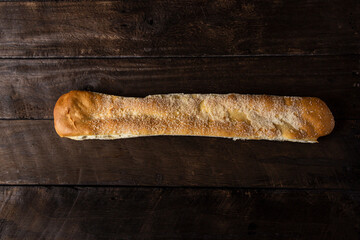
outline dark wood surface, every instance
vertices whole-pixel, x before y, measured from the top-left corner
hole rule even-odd
[[[53,119],[53,108],[58,98],[63,94],[73,89],[96,91],[110,94],[141,97],[151,94],[182,92],[187,93],[227,93],[232,92],[248,94],[265,94],[299,96],[313,96],[321,98],[328,104],[336,119],[360,119],[360,64],[358,54],[348,56],[284,57],[229,57],[207,58],[157,58],[135,59],[52,59],[0,60],[0,119]]]
[[[360,2],[356,0],[305,1],[259,0],[216,0],[168,1],[164,0],[64,1],[0,1],[0,239],[305,239],[360,239]],[[241,93],[320,97],[327,103],[334,114],[336,125],[333,133],[320,139],[318,144],[260,141],[234,141],[226,139],[199,137],[152,137],[106,141],[74,141],[58,137],[53,127],[53,107],[59,96],[73,89],[86,90],[118,95],[142,97],[151,94],[180,92],[189,93]]]
[[[0,201],[7,203],[0,209],[6,217],[0,219],[2,239],[130,239],[270,239],[278,239],[282,240],[295,239],[320,239],[339,240],[358,239],[360,235],[360,191],[321,191],[241,189],[163,188],[88,188],[78,187],[74,188],[64,187],[0,187]]]
[[[134,1],[125,0],[121,1],[50,1],[0,2],[0,55],[8,57],[39,56],[51,57],[62,56],[70,57],[85,56],[193,56],[255,54],[261,55],[272,54],[360,54],[360,37],[359,33],[360,15],[358,0],[333,0],[329,1],[311,0],[307,1],[257,0],[248,1],[218,0],[150,0]]]
[[[310,144],[283,142],[261,141],[235,141],[227,139],[202,137],[153,137],[126,139],[111,141],[75,141],[58,137],[53,127],[53,120],[22,120],[12,121],[2,120],[0,124],[2,135],[0,139],[0,184],[67,184],[76,185],[80,184],[103,185],[186,186],[274,187],[322,189],[320,188],[360,189],[360,121],[342,120],[337,121],[336,129],[331,135],[320,139],[318,144]]]

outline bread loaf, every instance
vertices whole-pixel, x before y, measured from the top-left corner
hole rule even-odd
[[[56,131],[59,136],[76,140],[93,139],[113,139],[160,135],[176,135],[222,137],[235,139],[258,139],[315,143],[319,137],[329,134],[334,128],[334,119],[332,113],[322,100],[312,97],[295,97],[260,95],[223,94],[177,94],[151,95],[144,98],[124,97],[84,91],[72,91],[61,96],[56,103],[54,110],[54,122]]]

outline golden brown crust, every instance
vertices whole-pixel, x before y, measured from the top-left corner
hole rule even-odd
[[[186,135],[224,137],[236,139],[261,139],[286,141],[316,142],[318,137],[329,134],[334,129],[334,119],[331,112],[324,102],[317,98],[309,97],[289,97],[262,95],[219,94],[178,94],[152,95],[142,98],[123,97],[83,91],[72,91],[59,98],[54,109],[54,120],[56,132],[62,137],[68,137],[78,140],[94,138],[103,139],[158,135]]]

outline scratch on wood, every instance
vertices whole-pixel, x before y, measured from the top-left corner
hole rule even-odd
[[[77,184],[80,184],[82,176],[82,173],[83,169],[81,168],[80,167],[79,171]]]
[[[68,220],[71,213],[78,200],[80,194],[80,190],[79,192],[78,190],[77,195],[70,209],[67,214],[67,215],[62,224],[54,239],[57,239],[62,230],[64,226]]]

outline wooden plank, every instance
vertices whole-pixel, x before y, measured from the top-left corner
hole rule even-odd
[[[89,56],[192,56],[215,55],[281,54],[346,54],[359,53],[360,39],[359,31],[360,5],[358,0],[338,0],[326,1],[310,0],[305,2],[301,1],[256,0],[252,1],[243,0],[239,1],[226,0],[218,1],[207,0],[193,1],[176,0],[172,1],[163,0],[123,1],[50,1],[0,2],[0,57],[25,57],[44,56],[48,57]]]
[[[360,211],[360,192],[320,191],[285,191],[218,189],[146,188],[102,188],[34,187],[0,187],[0,200],[1,208],[0,233],[2,239],[280,239],[337,239],[355,240],[359,239]]]
[[[289,57],[210,58],[130,59],[96,59],[58,60],[54,59],[32,60],[0,60],[0,119],[53,119],[53,108],[58,97],[71,90],[89,90],[118,95],[131,96],[145,96],[149,94],[181,92],[188,93],[227,93],[231,92],[242,93],[306,96],[314,96],[319,97],[325,101],[333,112],[336,119],[360,119],[360,70],[359,55],[353,56]]]
[[[24,120],[12,121],[2,120],[0,126],[0,184],[80,184],[148,186],[219,186],[242,187],[270,187],[358,189],[360,185],[360,154],[359,121],[337,121],[335,131],[329,136],[320,138],[320,144],[308,144],[284,142],[258,141],[233,141],[228,139],[201,137],[150,137],[105,141],[96,140],[78,141],[60,138],[56,134],[51,120]]]

